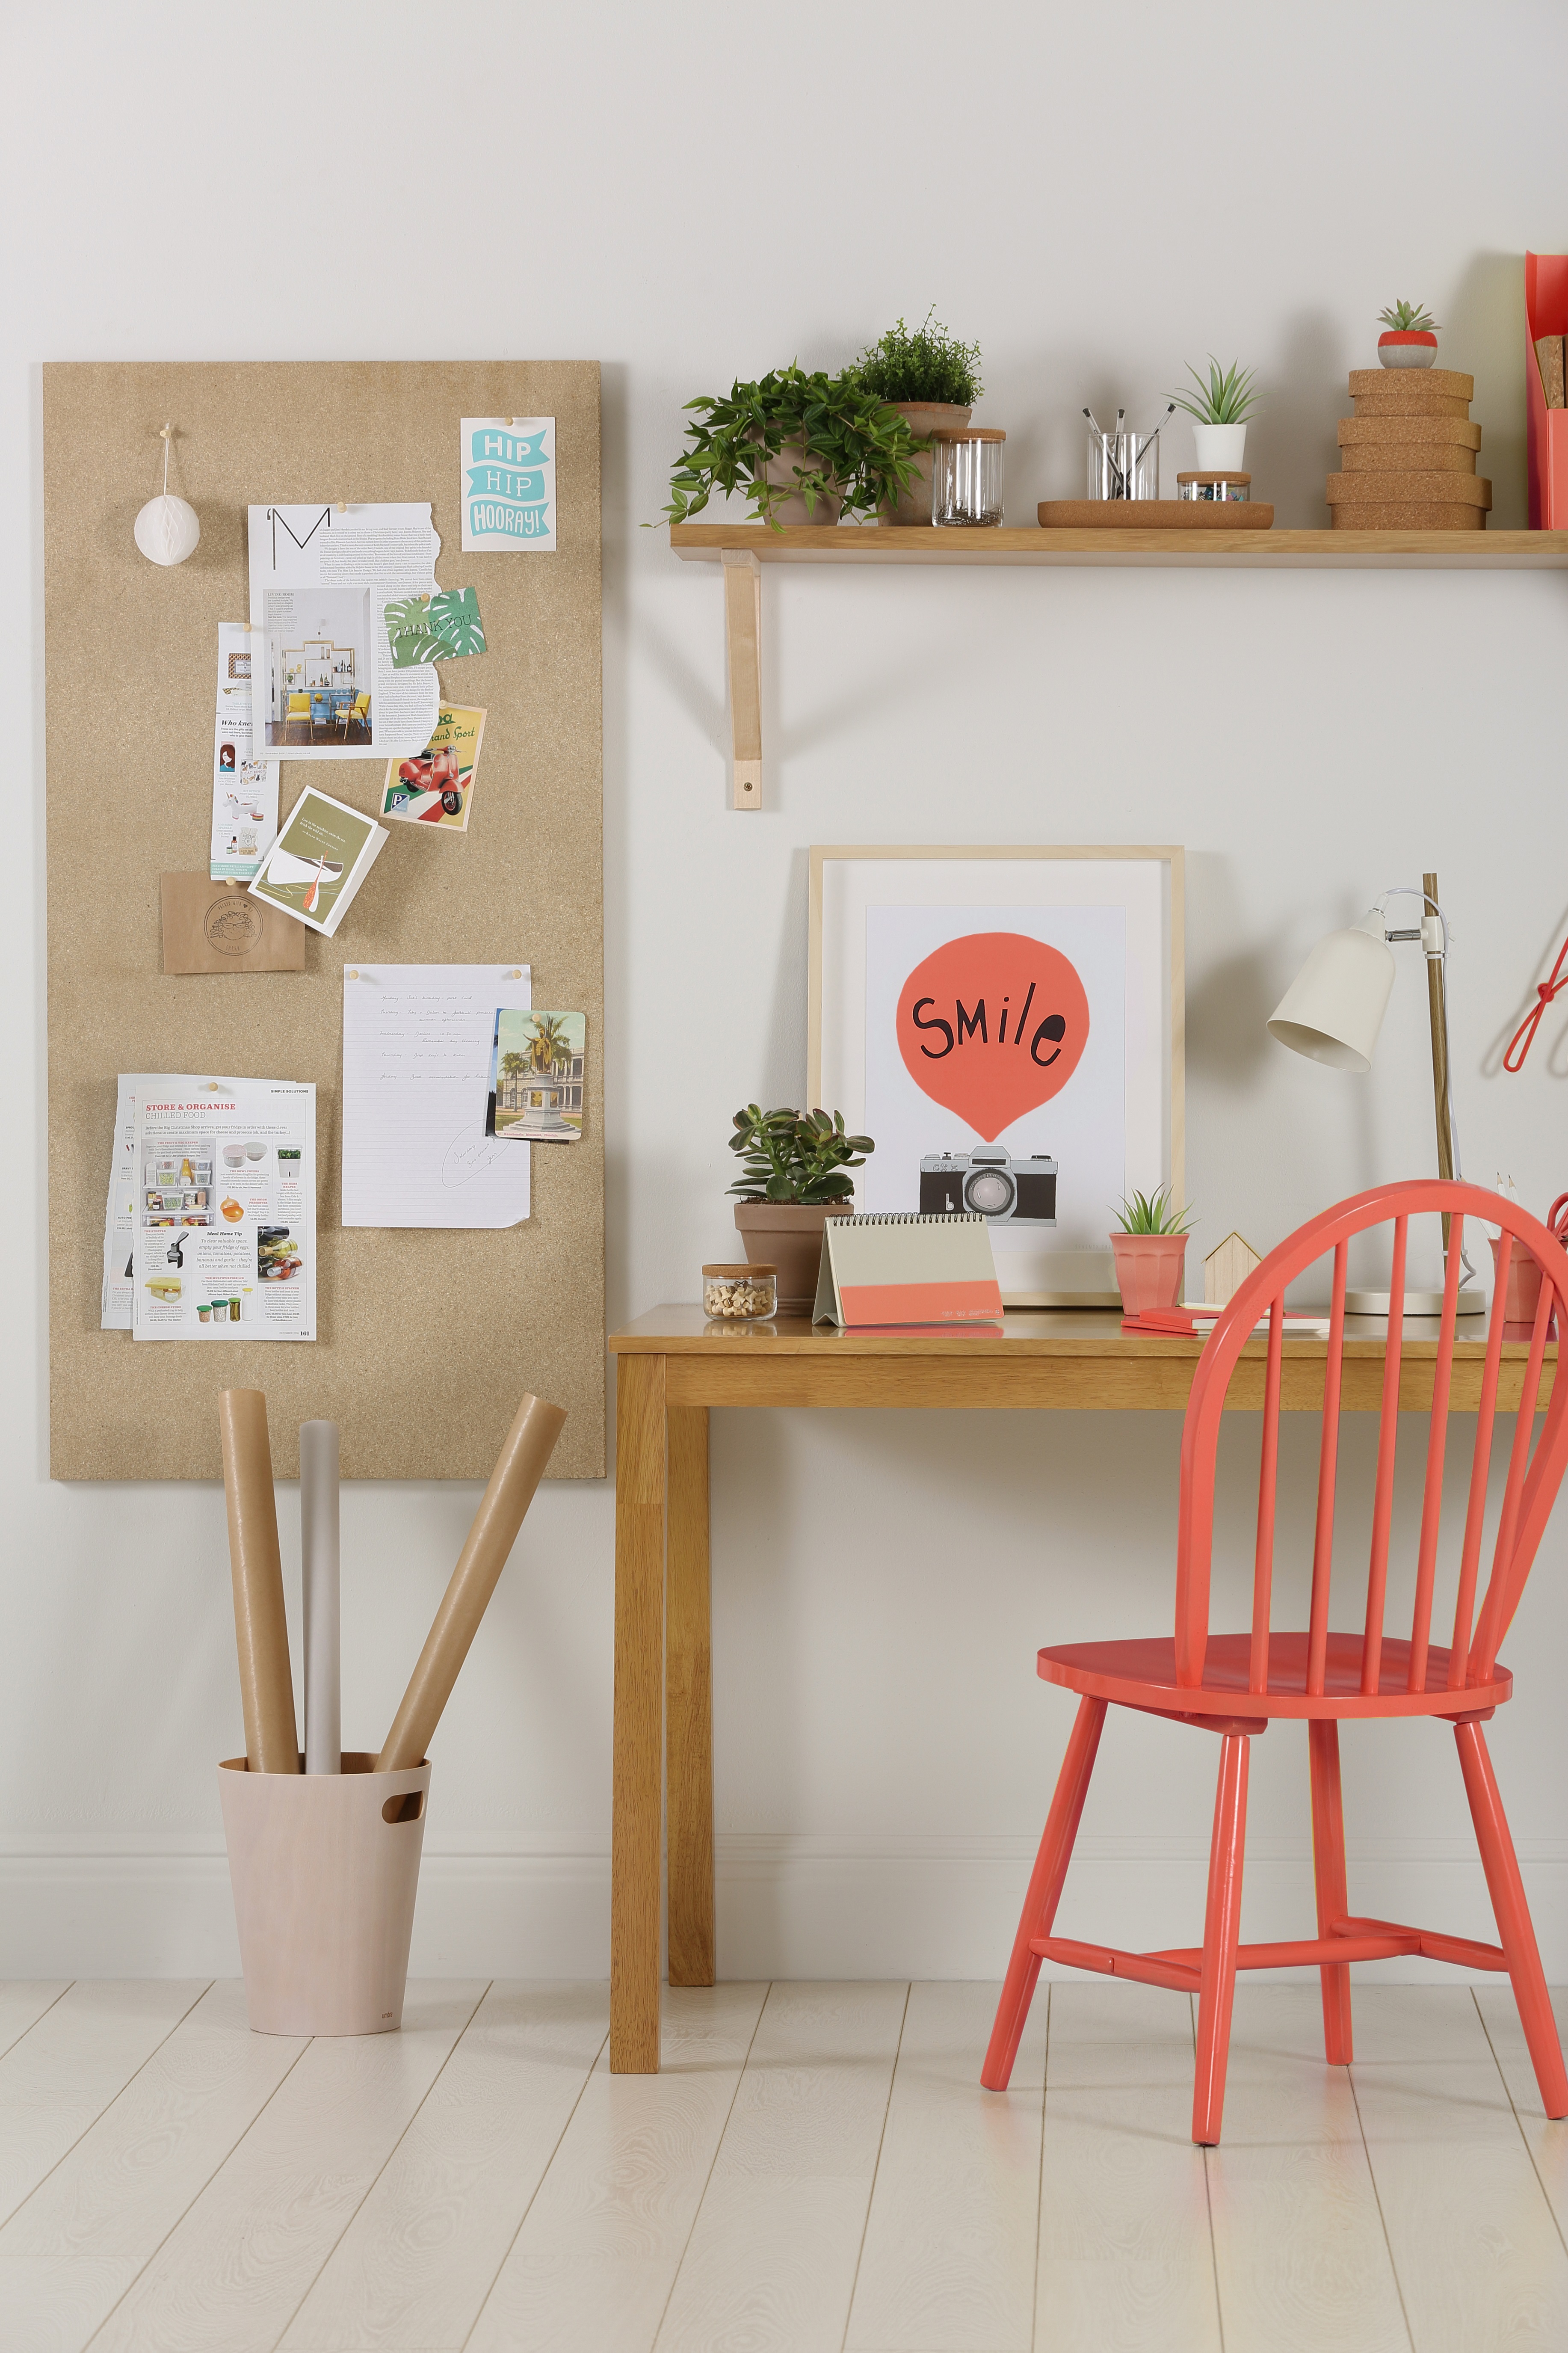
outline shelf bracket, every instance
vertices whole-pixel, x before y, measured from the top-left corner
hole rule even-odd
[[[760,677],[762,565],[749,550],[722,552],[728,680],[732,750],[732,806],[738,809],[756,809],[762,807],[762,744]]]

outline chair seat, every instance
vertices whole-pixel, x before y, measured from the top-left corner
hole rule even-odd
[[[1469,1715],[1490,1710],[1511,1697],[1511,1675],[1500,1662],[1487,1684],[1448,1689],[1449,1650],[1434,1645],[1428,1650],[1425,1690],[1407,1690],[1411,1648],[1407,1641],[1384,1638],[1382,1647],[1378,1691],[1362,1692],[1363,1635],[1330,1630],[1327,1637],[1324,1693],[1309,1695],[1306,1687],[1309,1636],[1304,1630],[1270,1633],[1267,1692],[1248,1691],[1251,1638],[1247,1633],[1209,1634],[1201,1686],[1177,1683],[1173,1637],[1062,1645],[1039,1651],[1037,1669],[1042,1678],[1091,1697],[1145,1711],[1185,1716],[1244,1719]]]

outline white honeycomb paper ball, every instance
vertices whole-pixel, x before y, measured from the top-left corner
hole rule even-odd
[[[188,558],[199,542],[200,525],[195,510],[184,500],[168,492],[151,499],[139,513],[134,523],[134,539],[142,554],[159,565],[174,565]]]

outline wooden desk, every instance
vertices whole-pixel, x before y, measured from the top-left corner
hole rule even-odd
[[[662,1306],[609,1337],[617,1366],[617,1408],[611,2000],[611,2070],[654,2073],[659,2065],[660,1776],[667,1756],[669,1982],[710,1985],[714,1975],[708,1417],[710,1407],[935,1408],[1184,1410],[1200,1345],[1196,1341],[1125,1334],[1114,1311],[1008,1312],[1005,1331],[863,1336],[814,1331],[804,1318],[750,1327],[713,1326],[697,1304]],[[1347,1320],[1342,1409],[1374,1412],[1380,1407],[1385,1326],[1380,1318]],[[1327,1341],[1310,1337],[1284,1341],[1282,1404],[1290,1410],[1321,1409]],[[1408,1320],[1400,1370],[1402,1408],[1429,1409],[1436,1319]],[[1477,1336],[1456,1348],[1451,1409],[1475,1410],[1484,1353],[1484,1324],[1476,1318]],[[1231,1382],[1228,1409],[1261,1409],[1265,1345],[1250,1343]],[[1508,1342],[1499,1407],[1517,1407],[1527,1346]]]

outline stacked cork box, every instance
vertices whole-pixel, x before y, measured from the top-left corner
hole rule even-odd
[[[1447,369],[1352,370],[1349,380],[1355,415],[1339,421],[1342,471],[1328,476],[1327,496],[1333,528],[1351,530],[1482,530],[1492,501],[1491,482],[1476,472],[1482,428],[1468,416],[1474,389],[1473,375]]]

